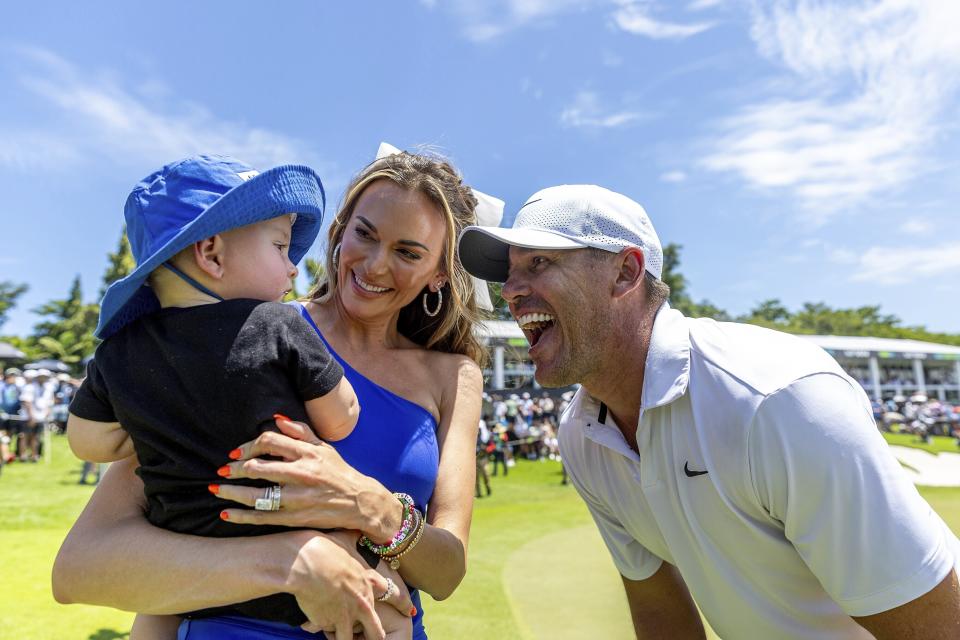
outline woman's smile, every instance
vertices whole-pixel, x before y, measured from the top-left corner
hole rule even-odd
[[[363,291],[368,293],[379,294],[387,292],[391,290],[390,288],[377,286],[367,282],[362,279],[353,271],[351,271],[352,278],[355,285]]]

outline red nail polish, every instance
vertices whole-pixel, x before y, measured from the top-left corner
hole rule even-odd
[[[220,489],[220,485],[218,484],[208,484],[208,489],[211,493],[215,495],[219,494]]]
[[[220,514],[220,518],[223,520],[229,520],[229,515],[227,511],[222,511]]]
[[[282,414],[278,413],[277,413],[273,416],[275,420],[278,419],[292,422],[292,420],[288,417]]]
[[[413,607],[411,607],[410,614],[411,618],[412,617],[416,616],[417,612],[417,610],[415,606]]]
[[[229,477],[231,473],[229,466],[225,465],[224,465],[217,470],[217,474],[223,477]]]
[[[232,460],[236,460],[240,458],[242,454],[242,452],[240,448],[235,448],[229,452],[228,457]]]

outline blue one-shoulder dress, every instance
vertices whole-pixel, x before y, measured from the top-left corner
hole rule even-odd
[[[403,492],[412,496],[418,508],[425,513],[435,485],[439,463],[439,448],[436,436],[437,422],[426,409],[376,384],[355,370],[330,347],[305,308],[298,304],[302,315],[322,338],[333,356],[339,361],[358,398],[361,410],[357,426],[347,438],[331,443],[347,463],[362,473],[376,479],[392,492]],[[298,628],[283,624],[233,616],[184,620],[179,629],[178,640],[263,640],[279,638],[312,639],[322,638],[324,634],[310,634]],[[411,597],[418,611],[413,620],[413,640],[427,640],[422,618],[423,614],[418,591],[411,589]]]

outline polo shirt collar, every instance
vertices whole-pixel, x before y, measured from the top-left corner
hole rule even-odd
[[[582,425],[584,436],[596,443],[619,454],[636,463],[640,462],[639,455],[630,448],[623,435],[608,415],[605,406],[586,392],[585,388],[579,387],[569,409],[572,418]]]
[[[683,314],[672,309],[666,301],[656,314],[645,366],[644,383],[641,401],[641,412],[673,402],[685,393],[689,382],[690,358],[690,341],[687,320]],[[571,409],[573,416],[586,421],[597,421],[602,412],[601,403],[588,394],[585,388],[580,387],[573,398]]]
[[[679,311],[672,309],[666,301],[656,315],[645,365],[643,392],[641,400],[641,411],[669,404],[684,394],[688,386],[690,367],[690,340],[687,319]]]

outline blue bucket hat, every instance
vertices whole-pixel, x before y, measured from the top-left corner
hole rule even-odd
[[[229,157],[216,155],[198,155],[167,165],[140,181],[127,198],[124,212],[131,249],[138,266],[132,273],[110,285],[102,299],[96,336],[104,340],[138,317],[159,309],[159,301],[146,283],[148,275],[186,247],[219,233],[291,213],[297,214],[292,230],[289,251],[290,260],[296,264],[302,259],[318,235],[325,207],[325,193],[320,179],[311,168],[299,165],[283,165],[260,173],[245,163]]]

